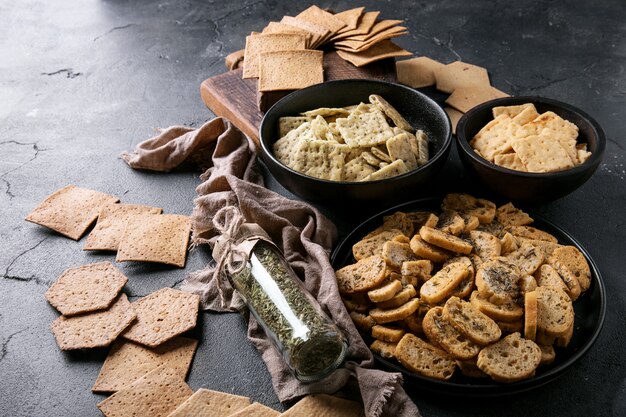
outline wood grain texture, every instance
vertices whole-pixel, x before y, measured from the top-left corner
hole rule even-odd
[[[240,68],[206,79],[200,86],[202,100],[215,115],[227,118],[235,125],[258,144],[259,142],[258,131],[264,112],[276,102],[292,91],[283,91],[267,93],[257,93],[257,79],[242,79],[242,69]],[[324,53],[324,77],[325,81],[356,78],[369,79],[375,79],[396,82],[395,62],[393,59],[382,60],[363,67],[358,68],[338,56],[335,51]]]

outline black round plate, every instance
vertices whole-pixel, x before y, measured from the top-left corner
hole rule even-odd
[[[538,368],[535,376],[526,380],[506,384],[494,382],[490,379],[472,378],[465,377],[458,372],[448,381],[442,381],[422,376],[407,370],[397,362],[374,355],[377,361],[383,368],[402,373],[405,379],[422,388],[439,394],[465,396],[493,396],[506,395],[534,389],[554,380],[573,366],[590,348],[598,337],[605,317],[606,303],[605,289],[598,268],[585,249],[566,231],[555,225],[531,214],[535,221],[533,225],[554,235],[560,243],[577,247],[586,257],[592,273],[592,282],[590,288],[574,302],[575,318],[574,334],[568,348],[556,348],[556,359],[552,364]],[[429,198],[404,203],[386,210],[372,217],[359,225],[346,237],[341,241],[333,253],[331,259],[332,265],[336,269],[354,262],[351,247],[369,232],[382,223],[383,216],[399,211],[439,210],[440,199]]]

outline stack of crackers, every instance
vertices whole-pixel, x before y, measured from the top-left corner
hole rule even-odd
[[[481,129],[469,143],[479,155],[491,162],[503,167],[519,171],[541,173],[558,171],[571,168],[585,162],[591,156],[586,143],[577,143],[578,127],[550,111],[539,114],[533,103],[527,103],[523,105],[494,107],[492,111],[494,119]]]
[[[553,235],[530,226],[534,219],[510,203],[497,207],[493,202],[464,194],[449,194],[443,200],[441,212],[397,212],[384,218],[384,223],[353,246],[354,263],[336,271],[339,291],[356,326],[373,341],[369,347],[383,357],[396,359],[409,370],[429,377],[446,380],[452,377],[457,368],[468,377],[488,377],[503,382],[511,382],[533,377],[538,366],[552,363],[556,354],[555,348],[568,346],[574,331],[574,301],[591,286],[592,276],[585,256],[574,246],[561,245]]]
[[[74,240],[79,240],[97,219],[96,225],[86,240],[84,250],[91,250],[117,252],[116,262],[132,261],[153,262],[185,267],[187,249],[191,228],[191,222],[189,216],[162,214],[161,208],[132,204],[118,204],[120,198],[92,190],[69,185],[50,195],[27,216],[26,220],[49,228]]]
[[[271,22],[259,33],[254,32],[246,38],[246,44],[243,62],[243,78],[259,78],[258,91],[265,92],[300,89],[324,81],[323,64],[323,52],[315,49],[326,46],[336,49],[339,56],[358,67],[386,58],[412,55],[393,43],[389,39],[409,33],[406,28],[398,25],[403,22],[399,20],[378,20],[379,12],[365,12],[364,6],[334,14],[316,6],[312,6],[293,17],[285,16],[278,22]],[[229,57],[230,66],[236,65],[242,57],[238,52],[235,58]]]
[[[460,61],[444,64],[424,56],[396,62],[398,82],[414,88],[419,88],[431,86],[436,86],[437,90],[450,94],[446,101],[449,107],[444,108],[451,120],[454,134],[456,130],[456,124],[463,114],[472,108],[480,104],[493,99],[507,96],[509,95],[491,86],[488,73],[485,68]]]

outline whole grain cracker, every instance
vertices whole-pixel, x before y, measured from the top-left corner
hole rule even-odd
[[[235,412],[240,411],[249,406],[251,402],[249,398],[232,394],[200,388],[192,396],[188,398],[173,411],[168,417],[192,417],[196,416],[209,417],[226,417],[231,415]]]
[[[147,346],[155,347],[190,329],[195,327],[198,314],[199,299],[197,295],[170,288],[163,288],[134,302],[133,307],[137,315],[137,321],[123,333],[122,337]]]
[[[292,168],[297,171],[312,177],[328,180],[339,181],[342,179],[345,162],[345,155],[339,151],[335,144],[324,141],[314,140],[316,141],[306,141],[302,142],[298,145],[298,149],[292,158]]]
[[[118,198],[107,194],[92,190],[78,187],[74,185],[68,185],[50,195],[31,212],[27,216],[25,220],[47,227],[63,235],[75,240],[79,239],[97,218],[102,206],[118,202]]]
[[[324,394],[314,394],[305,397],[288,410],[281,414],[281,416],[288,417],[309,417],[313,416],[318,417],[363,417],[364,413],[362,405],[356,402]]]
[[[144,205],[126,204],[109,204],[101,208],[96,225],[87,238],[83,250],[102,250],[117,251],[129,218],[133,215],[145,213],[146,214],[161,214],[163,209]]]
[[[377,170],[370,165],[361,157],[359,157],[345,163],[344,166],[342,181],[361,181]]]
[[[114,342],[103,364],[99,374],[92,388],[92,392],[112,392],[119,391],[153,370],[163,365],[169,368],[177,370],[177,375],[184,380],[190,367],[198,342],[197,340],[181,337],[176,337],[152,349],[128,340],[121,339]]]
[[[404,130],[409,132],[413,132],[415,130],[407,120],[388,102],[382,97],[379,95],[373,94],[369,96],[369,101],[377,108],[384,113],[387,117],[393,121],[396,126]]]
[[[281,51],[267,52],[260,54],[260,67],[258,89],[261,92],[289,90],[300,89],[314,84],[318,84],[324,82],[323,69],[323,52],[312,50],[285,50]]]
[[[357,67],[361,67],[376,61],[387,58],[407,56],[411,56],[413,54],[407,51],[388,40],[382,40],[363,51],[357,52],[352,52],[337,50],[337,54],[343,59],[351,63]]]
[[[490,85],[489,77],[486,69],[478,66],[459,61],[455,61],[440,68],[434,71],[436,82],[436,88],[441,91],[452,94],[454,90],[460,87],[478,87]]]
[[[397,79],[399,83],[415,88],[420,88],[430,86],[435,84],[435,80],[434,71],[444,67],[444,64],[430,58],[424,56],[396,62]]]
[[[187,249],[191,227],[191,222],[188,216],[168,214],[158,215],[144,213],[130,217],[126,227],[117,252],[116,262],[133,261],[155,262],[184,267],[186,259]]]
[[[405,164],[403,160],[399,159],[390,164],[376,171],[365,178],[361,181],[372,181],[399,176],[409,171]]]
[[[331,38],[332,41],[336,41],[341,39],[345,39],[369,33],[369,32],[375,23],[380,12],[378,11],[371,12],[366,12],[361,16],[355,29],[346,31],[345,30]]]
[[[452,107],[464,113],[476,106],[483,103],[497,98],[508,97],[509,95],[489,85],[482,85],[469,87],[465,86],[460,86],[455,88],[451,95],[447,98],[445,102]]]
[[[307,122],[311,122],[313,120],[311,116],[294,116],[290,117],[279,117],[279,138],[282,138],[286,135],[291,131],[298,128],[303,124]]]
[[[127,278],[110,262],[106,261],[68,269],[52,284],[45,294],[46,299],[63,315],[67,316],[99,310],[107,308],[116,298],[120,291],[127,282]]]
[[[259,78],[260,58],[262,53],[271,51],[294,50],[302,50],[306,49],[306,39],[303,35],[296,33],[267,33],[248,36],[246,38],[245,56],[243,74],[243,78]]]
[[[382,149],[381,150],[382,146],[378,147],[375,146],[370,148],[370,152],[379,159],[384,162],[390,163],[393,162],[393,161],[387,152],[386,148]]]
[[[383,113],[378,110],[363,112],[357,109],[346,118],[337,119],[336,124],[337,129],[341,134],[347,145],[354,147],[368,147],[386,143],[387,140],[393,137],[393,131],[385,119]]]
[[[61,316],[54,321],[51,326],[52,332],[59,346],[63,350],[68,350],[101,347],[107,346],[114,341],[119,334],[132,323],[136,315],[125,294],[121,293],[115,301],[105,310],[69,317]]]
[[[97,404],[101,412],[107,417],[147,416],[154,417],[166,417],[188,398],[192,395],[193,391],[178,375],[169,373],[167,368],[160,367],[150,373],[129,386],[119,391]]]
[[[326,35],[325,40],[329,39],[346,27],[346,23],[341,19],[315,5],[314,4],[297,15],[296,18],[304,20],[325,28],[330,32]]]
[[[335,116],[348,116],[350,113],[350,111],[343,108],[334,108],[323,107],[300,113],[304,116],[313,117],[320,116],[324,117]]]

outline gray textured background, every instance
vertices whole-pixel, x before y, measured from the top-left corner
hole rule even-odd
[[[48,326],[58,316],[42,295],[65,268],[112,258],[82,251],[82,245],[22,220],[49,193],[70,183],[117,195],[125,202],[162,206],[166,213],[190,214],[198,176],[190,173],[158,174],[131,171],[117,156],[154,133],[154,128],[178,123],[196,127],[213,117],[199,98],[199,83],[209,76],[223,72],[223,57],[244,46],[245,35],[284,15],[296,13],[308,6],[308,2],[247,1],[84,1],[76,2],[29,0],[0,2],[0,257],[0,416],[99,416],[95,404],[105,397],[89,392],[107,351],[64,353],[57,348]],[[589,182],[568,197],[533,209],[572,233],[588,250],[601,268],[609,296],[606,325],[593,349],[561,379],[535,391],[503,399],[453,401],[432,396],[407,387],[425,416],[626,415],[625,294],[622,258],[626,252],[624,218],[626,198],[624,157],[626,106],[626,3],[620,0],[596,2],[572,1],[456,1],[401,1],[373,2],[321,1],[319,6],[342,10],[360,5],[381,11],[384,18],[405,19],[411,34],[398,42],[415,53],[446,62],[459,59],[488,68],[494,86],[515,95],[535,94],[569,102],[594,116],[606,131],[608,142],[604,162]],[[202,339],[188,381],[192,388],[206,387],[236,393],[277,408],[281,407],[271,387],[269,376],[258,354],[245,338],[245,327],[239,315],[202,314],[196,335]],[[131,299],[180,282],[188,272],[202,268],[209,258],[203,250],[191,252],[185,269],[127,264],[119,266],[130,278],[126,290]],[[463,173],[454,149],[440,180],[442,190],[476,190]],[[350,217],[327,211],[344,234],[368,214],[365,210]],[[267,185],[284,193],[270,178]]]

